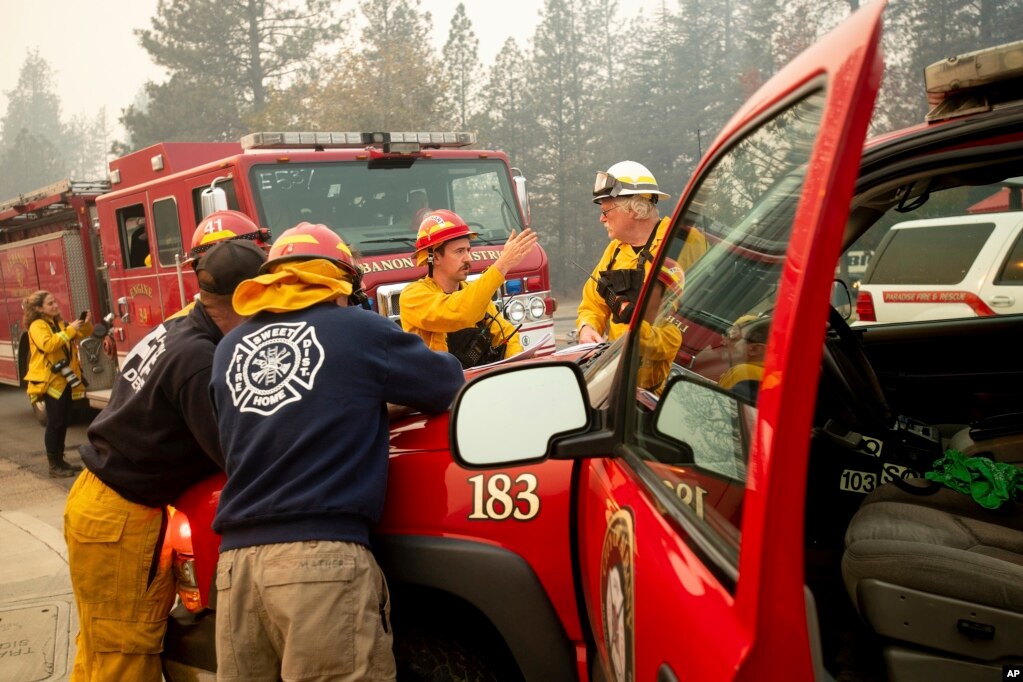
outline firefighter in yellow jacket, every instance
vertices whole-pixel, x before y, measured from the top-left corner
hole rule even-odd
[[[736,320],[728,330],[725,336],[725,347],[731,367],[722,374],[718,380],[720,386],[755,401],[764,372],[764,362],[771,318],[765,315],[744,315]]]
[[[85,397],[86,386],[81,380],[82,373],[77,346],[78,340],[90,336],[93,328],[87,312],[79,319],[66,323],[62,317],[59,305],[51,293],[41,290],[28,295],[23,302],[23,325],[26,330],[30,356],[25,378],[30,401],[45,404],[46,422],[44,441],[51,477],[70,477],[81,471],[81,467],[68,463],[64,458],[66,432],[70,422],[72,401]]]
[[[428,266],[428,275],[409,285],[402,291],[399,301],[401,323],[404,330],[421,336],[432,350],[449,352],[456,356],[464,368],[494,362],[522,351],[516,328],[497,310],[492,298],[505,281],[506,274],[524,259],[536,246],[537,236],[529,227],[518,234],[513,231],[498,259],[473,282],[466,283],[472,263],[470,242],[476,236],[461,217],[449,210],[439,209],[426,214],[420,225],[415,246],[417,264]]]
[[[675,316],[684,287],[685,276],[681,267],[674,259],[667,258],[658,271],[645,312],[644,320],[639,327],[640,351],[640,361],[637,376],[637,386],[654,392],[659,395],[682,343],[682,331],[679,321]]]
[[[669,196],[659,190],[655,177],[645,166],[633,161],[623,161],[597,173],[592,199],[600,208],[602,222],[611,240],[583,288],[576,324],[579,343],[594,343],[606,340],[612,341],[623,335],[629,326],[638,296],[668,227],[669,217],[659,218],[657,200]],[[690,231],[682,251],[675,259],[684,272],[706,251],[706,239],[694,226]]]

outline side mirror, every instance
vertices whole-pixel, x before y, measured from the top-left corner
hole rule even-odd
[[[516,196],[524,217],[526,227],[531,226],[531,218],[526,179],[519,168],[511,168],[513,185],[515,189]]]
[[[692,465],[715,472],[734,480],[744,481],[748,449],[757,410],[751,402],[695,375],[684,373],[670,379],[657,406],[652,423],[653,438],[646,445],[659,461],[679,466]]]
[[[216,187],[217,182],[229,180],[227,177],[218,177],[212,181],[211,185],[200,193],[200,198],[203,218],[215,212],[223,210],[228,210],[229,206],[226,192],[223,189]]]
[[[450,440],[453,456],[460,465],[469,468],[486,468],[516,465],[540,461],[548,457],[553,441],[558,437],[581,432],[589,427],[590,417],[584,380],[577,364],[566,362],[546,362],[534,364],[515,364],[480,376],[466,384],[456,398],[450,417]]]
[[[853,310],[853,300],[851,292],[847,284],[842,279],[834,279],[831,294],[831,306],[837,310],[843,319],[847,321],[851,319]]]

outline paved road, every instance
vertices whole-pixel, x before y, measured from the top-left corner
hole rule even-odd
[[[563,348],[569,344],[568,333],[574,331],[574,324],[579,303],[579,300],[558,299],[558,308],[554,314],[555,333],[556,343],[558,348]]]
[[[62,523],[64,501],[74,479],[50,479],[43,444],[43,430],[32,416],[24,390],[0,385],[0,680],[15,682],[67,679],[74,653],[73,633],[77,631],[77,618],[71,593]],[[76,416],[66,439],[68,461],[80,463],[76,447],[85,441],[87,425],[93,413],[87,412]]]

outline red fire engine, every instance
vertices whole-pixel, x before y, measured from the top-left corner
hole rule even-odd
[[[96,198],[110,189],[109,183],[66,180],[0,203],[0,382],[18,386],[27,366],[29,349],[23,338],[21,302],[25,296],[39,289],[50,291],[60,303],[63,311],[69,315],[85,310],[96,312],[109,309],[100,304],[107,287],[96,265],[100,262],[98,234],[94,228],[97,216]]]
[[[473,250],[475,275],[497,258],[509,233],[530,223],[525,179],[501,151],[473,149],[475,134],[462,132],[412,133],[251,133],[238,143],[161,143],[111,161],[109,183],[67,182],[0,204],[0,261],[5,317],[0,344],[0,381],[18,383],[25,360],[19,357],[21,298],[36,288],[51,289],[65,310],[91,310],[96,321],[113,312],[111,330],[123,353],[141,339],[152,327],[189,302],[198,289],[190,268],[182,266],[196,225],[206,214],[226,208],[242,211],[276,234],[302,221],[324,223],[337,232],[359,253],[366,289],[375,310],[396,320],[401,288],[426,274],[414,264],[413,249],[422,208],[446,208],[458,212],[478,234]],[[553,310],[547,256],[540,247],[509,275],[498,297],[506,318],[518,326],[523,348],[542,355],[554,351]],[[107,391],[90,390],[92,404],[105,404]]]

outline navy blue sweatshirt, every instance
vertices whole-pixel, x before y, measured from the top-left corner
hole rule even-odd
[[[327,303],[288,313],[259,313],[226,336],[216,350],[211,384],[228,477],[212,527],[222,535],[222,550],[258,545],[311,540],[337,540],[368,544],[370,530],[382,513],[388,469],[389,433],[387,403],[409,406],[432,414],[448,409],[465,376],[454,356],[429,350],[418,336],[403,332],[393,321],[370,311]]]

